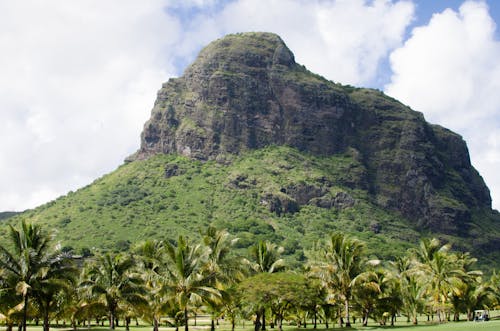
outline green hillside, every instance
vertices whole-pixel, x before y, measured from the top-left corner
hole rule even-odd
[[[285,247],[285,253],[292,265],[304,259],[303,250],[309,248],[315,241],[336,230],[348,232],[367,242],[368,250],[374,257],[387,258],[403,253],[417,242],[420,236],[411,226],[409,222],[397,214],[384,211],[371,203],[366,191],[351,189],[354,183],[362,181],[366,171],[354,156],[346,154],[329,157],[318,157],[304,154],[287,147],[268,147],[218,161],[202,162],[174,155],[157,155],[145,160],[127,163],[88,186],[4,222],[13,223],[23,219],[41,224],[50,229],[55,229],[57,238],[62,244],[78,253],[88,249],[126,250],[134,243],[150,238],[174,240],[181,234],[194,237],[209,223],[225,229],[240,238],[238,246],[242,253],[259,239],[267,239]],[[0,235],[5,236],[7,228],[4,224],[0,229]],[[449,236],[450,241],[460,240]]]

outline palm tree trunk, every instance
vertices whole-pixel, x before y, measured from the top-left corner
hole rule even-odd
[[[339,305],[338,311],[339,323],[339,327],[342,328],[343,326],[343,319],[341,315],[341,309]]]
[[[186,306],[184,309],[185,328],[185,331],[188,331],[188,310]]]
[[[44,312],[43,325],[43,331],[49,331],[50,325],[48,309]]]
[[[345,325],[346,323],[346,327],[351,327],[350,321],[349,306],[349,299],[345,299],[345,303],[346,319]]]
[[[211,331],[215,331],[215,322],[213,316],[211,319]]]
[[[153,318],[153,331],[157,331],[159,330],[158,321],[157,317],[155,315]]]
[[[22,325],[22,330],[25,331],[26,331],[27,316],[28,304],[28,294],[25,294],[24,297],[23,318]]]
[[[266,330],[265,312],[265,308],[263,308],[262,313],[262,326],[261,330],[264,331]]]
[[[261,330],[261,326],[260,317],[261,317],[259,313],[257,313],[256,316],[254,328],[254,331],[259,331]]]
[[[110,309],[110,319],[109,317],[110,321],[109,320],[110,325],[109,328],[113,330],[115,329],[115,314],[114,309]]]
[[[130,330],[129,326],[130,324],[131,318],[128,316],[126,316],[125,319],[125,330],[128,331]]]

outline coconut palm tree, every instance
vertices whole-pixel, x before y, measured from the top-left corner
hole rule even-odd
[[[33,286],[32,295],[38,306],[43,319],[43,331],[49,331],[49,318],[51,313],[57,313],[57,310],[62,310],[61,303],[66,295],[69,295],[71,291],[76,285],[76,276],[77,270],[74,266],[69,255],[65,254],[61,254],[58,259],[54,259],[51,263],[51,268],[48,268],[46,272],[41,274],[42,275],[35,280],[35,286]]]
[[[22,307],[19,303],[21,298],[16,291],[16,287],[17,281],[13,274],[7,271],[6,269],[0,268],[0,318],[3,319],[6,327],[6,331],[12,331],[13,325],[15,324],[16,320],[21,314]]]
[[[139,256],[138,260],[142,271],[142,276],[146,290],[145,298],[147,303],[143,308],[143,316],[152,322],[153,326],[153,331],[158,331],[160,319],[161,316],[167,312],[170,305],[163,290],[166,283],[166,265],[165,246],[163,241],[149,240],[137,246],[136,252]]]
[[[454,310],[454,321],[458,321],[460,312],[467,313],[468,320],[473,320],[473,313],[475,309],[487,309],[493,304],[494,300],[495,292],[492,286],[487,282],[483,282],[483,273],[479,270],[475,269],[475,266],[477,259],[473,257],[467,252],[460,252],[453,255],[463,272],[462,277],[462,282],[455,291],[451,293],[450,300]]]
[[[63,267],[67,262],[67,257],[58,249],[53,246],[52,236],[42,230],[39,225],[28,224],[22,221],[19,231],[10,225],[10,238],[12,250],[6,249],[8,248],[0,244],[0,267],[14,279],[16,284],[16,291],[22,296],[22,330],[26,331],[26,323],[28,311],[29,300],[34,293],[42,290],[43,285],[53,281],[51,277],[56,277],[59,273],[58,269]]]
[[[449,252],[451,245],[447,244],[441,246],[438,239],[425,239],[421,241],[420,246],[416,253],[420,263],[419,267],[423,272],[421,273],[422,281],[426,282],[428,287],[428,292],[430,296],[433,308],[437,313],[439,322],[443,322],[446,309],[449,305],[449,297],[451,293],[458,293],[466,275],[455,255]]]
[[[275,244],[268,241],[259,241],[256,245],[252,246],[251,251],[251,257],[253,258],[253,262],[245,261],[251,268],[254,272],[259,273],[265,272],[270,273],[277,272],[283,270],[285,266],[284,260],[280,257],[284,250],[284,247],[279,247]]]
[[[215,319],[222,315],[222,309],[226,306],[228,294],[224,293],[230,286],[244,277],[242,265],[238,259],[230,254],[238,238],[231,239],[229,233],[225,230],[219,230],[210,225],[202,236],[203,243],[209,251],[206,263],[203,272],[209,276],[211,286],[215,288],[220,292],[221,296],[212,296],[206,303],[211,313],[211,331],[215,331]]]
[[[345,319],[346,327],[350,327],[350,302],[352,297],[354,282],[355,278],[363,273],[364,261],[364,247],[363,243],[342,233],[337,232],[330,236],[326,246],[321,252],[319,261],[313,261],[311,270],[323,283],[326,287],[336,291],[344,305]]]
[[[107,307],[110,329],[114,329],[117,316],[117,312],[120,304],[128,303],[137,304],[144,303],[144,299],[142,295],[144,291],[142,280],[135,271],[136,262],[131,256],[120,254],[114,255],[110,253],[106,253],[97,257],[95,261],[89,265],[86,271],[86,276],[80,286],[87,291],[90,296]]]
[[[176,246],[169,243],[166,244],[167,274],[167,281],[164,287],[165,292],[174,300],[183,313],[185,322],[185,331],[188,331],[188,323],[190,304],[194,301],[205,301],[212,297],[220,297],[219,291],[212,286],[215,276],[214,274],[204,272],[210,250],[200,245],[192,245],[182,236],[180,235]]]
[[[285,267],[284,260],[281,258],[284,248],[272,243],[268,241],[259,241],[257,244],[251,247],[251,256],[254,261],[244,260],[244,263],[247,264],[254,273],[272,273],[282,271]],[[257,312],[256,325],[256,329],[260,328],[265,331],[266,329],[265,307],[261,307],[260,311]],[[259,323],[260,316],[262,316],[262,324]]]
[[[378,302],[379,302],[379,296],[382,292],[383,273],[379,270],[365,272],[354,278],[353,283],[353,295],[356,305],[358,305],[361,311],[362,319],[362,325],[367,327],[369,316],[374,312]]]
[[[394,261],[390,261],[390,270],[399,283],[399,291],[401,302],[401,307],[403,312],[414,325],[418,325],[418,314],[424,309],[424,300],[426,292],[426,288],[425,283],[421,282],[420,280],[422,272],[418,267],[415,267],[415,261],[409,256],[397,257]]]

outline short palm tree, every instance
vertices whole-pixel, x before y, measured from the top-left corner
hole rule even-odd
[[[284,261],[281,257],[282,252],[283,254],[284,248],[280,247],[268,241],[259,241],[256,245],[252,246],[251,251],[251,257],[253,258],[253,262],[247,262],[250,266],[253,271],[257,273],[271,273],[280,271],[284,269],[285,265]]]
[[[135,304],[144,303],[144,299],[142,295],[144,292],[142,280],[135,271],[136,262],[132,257],[127,255],[106,253],[106,254],[98,256],[94,263],[90,264],[87,269],[85,278],[80,286],[87,291],[90,296],[107,307],[110,329],[115,329],[115,324],[116,315],[120,304],[129,303]]]
[[[15,289],[17,282],[16,278],[14,278],[12,274],[7,272],[5,269],[0,268],[0,317],[2,317],[4,321],[7,331],[12,331],[13,326],[16,321],[16,317],[19,317],[21,308],[19,304],[20,298]]]
[[[258,243],[251,247],[251,256],[253,261],[244,260],[245,263],[250,266],[251,271],[255,273],[272,273],[282,271],[285,267],[284,260],[281,258],[284,248],[272,243],[268,241],[259,241]],[[264,307],[260,307],[256,319],[257,321],[256,326],[257,328],[261,327],[262,331],[266,330],[266,314],[265,316],[266,308]],[[260,327],[259,325],[259,320],[262,315],[262,322]]]
[[[22,330],[26,331],[26,323],[28,311],[29,300],[34,293],[40,293],[43,289],[43,285],[53,282],[61,275],[58,269],[63,267],[67,262],[64,254],[53,246],[52,236],[44,232],[39,225],[28,224],[22,221],[19,231],[10,225],[10,238],[12,250],[7,249],[4,245],[0,245],[0,268],[4,269],[5,273],[9,274],[9,278],[14,280],[16,284],[16,290],[22,298]]]
[[[415,265],[415,261],[409,256],[403,256],[395,259],[394,261],[390,262],[392,272],[399,284],[399,288],[401,303],[401,307],[403,312],[414,325],[418,325],[418,314],[422,312],[424,307],[424,300],[426,292],[426,286],[424,282],[420,281],[421,277],[419,276],[423,274],[422,270]]]

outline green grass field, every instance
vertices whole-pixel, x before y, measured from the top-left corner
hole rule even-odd
[[[423,317],[419,325],[415,326],[406,323],[405,318],[399,318],[395,326],[379,326],[373,321],[366,327],[362,327],[360,323],[353,324],[350,330],[390,330],[405,331],[409,330],[416,331],[467,331],[471,330],[496,331],[500,331],[500,311],[496,311],[491,314],[493,319],[487,322],[471,322],[467,321],[455,322],[449,322],[441,324],[430,323],[426,322]],[[193,320],[190,320],[189,330],[196,331],[208,331],[210,328],[209,321],[204,319],[199,319],[195,327]],[[253,325],[249,320],[242,323],[238,323],[236,327],[236,331],[253,331]],[[143,325],[136,326],[134,321],[130,327],[130,331],[147,331],[152,330],[152,326],[141,324]],[[284,325],[284,331],[299,331],[314,330],[312,324],[309,324],[307,328],[297,328],[293,326]],[[83,331],[87,330],[98,331],[110,331],[106,326],[93,326],[89,328],[81,326],[77,329]],[[231,331],[231,326],[223,321],[217,328],[218,331]],[[57,331],[73,331],[68,327],[54,327],[50,330]],[[28,326],[28,331],[42,331],[42,326]],[[340,326],[330,324],[329,330],[341,330]],[[175,328],[165,327],[160,327],[160,331],[175,331]],[[324,325],[318,325],[317,331],[326,330]],[[125,327],[121,325],[115,329],[118,331],[125,331]],[[268,327],[267,331],[277,331],[277,329],[272,329]],[[185,327],[180,327],[178,331],[183,331]]]

